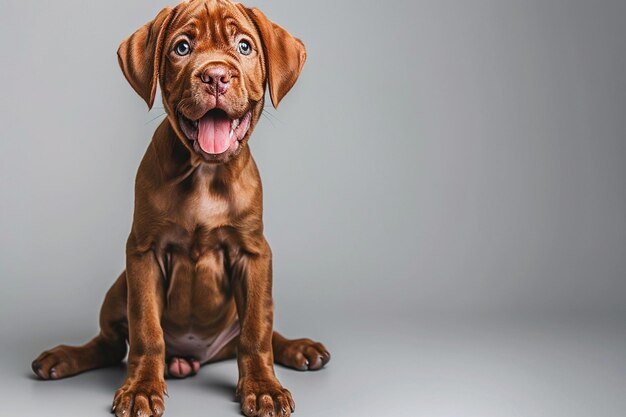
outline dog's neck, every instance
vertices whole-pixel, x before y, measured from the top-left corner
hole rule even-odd
[[[157,164],[164,183],[180,183],[192,175],[198,175],[206,177],[219,177],[227,181],[237,180],[242,173],[248,169],[252,161],[251,153],[247,144],[243,146],[238,155],[227,162],[221,163],[210,163],[203,161],[199,155],[195,154],[185,147],[174,130],[168,117],[159,126],[154,133],[150,147],[155,154]]]

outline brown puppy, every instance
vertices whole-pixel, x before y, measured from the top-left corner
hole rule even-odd
[[[130,345],[127,380],[114,396],[113,410],[117,416],[161,416],[164,410],[165,376],[183,377],[196,373],[202,364],[237,356],[239,371],[237,394],[245,416],[290,415],[295,405],[288,390],[282,387],[274,373],[273,362],[300,370],[318,369],[328,362],[330,355],[324,346],[308,339],[290,340],[273,331],[272,278],[271,250],[263,235],[261,181],[247,142],[262,111],[266,83],[275,107],[296,82],[306,57],[303,43],[266,18],[262,12],[223,0],[193,0],[165,10],[122,43],[118,51],[119,63],[129,83],[151,108],[159,81],[167,117],[157,129],[136,175],[134,223],[126,246],[126,268],[108,292],[101,309],[100,334],[82,347],[59,346],[41,354],[33,363],[33,371],[43,379],[55,379],[122,362]]]

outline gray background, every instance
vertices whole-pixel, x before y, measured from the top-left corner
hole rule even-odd
[[[306,43],[309,58],[295,90],[257,126],[251,145],[265,184],[265,227],[275,255],[276,326],[290,336],[309,336],[327,343],[334,357],[327,369],[309,375],[279,368],[278,375],[297,400],[296,416],[404,415],[409,416],[619,416],[626,407],[626,40],[626,1],[445,0],[380,2],[259,0],[255,5]],[[140,159],[164,111],[158,105],[150,114],[123,78],[114,55],[120,41],[154,16],[169,1],[44,1],[0,0],[1,91],[0,96],[0,346],[4,365],[0,377],[1,415],[104,415],[124,374],[124,368],[101,370],[62,381],[40,382],[29,377],[29,363],[42,349],[61,343],[81,343],[95,334],[101,298],[123,267],[123,247],[131,223],[133,178]],[[204,368],[198,377],[170,383],[167,416],[238,415],[232,398],[237,370],[232,361]]]

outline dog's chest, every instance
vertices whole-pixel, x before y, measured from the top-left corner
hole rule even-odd
[[[162,214],[159,227],[155,229],[157,244],[164,252],[173,250],[186,255],[195,263],[199,262],[204,254],[220,253],[227,248],[235,251],[242,241],[240,234],[247,232],[241,227],[256,227],[256,222],[248,220],[251,214],[261,213],[253,205],[254,198],[260,198],[253,192],[259,188],[252,184],[242,184],[238,181],[226,181],[208,169],[198,169],[194,174],[173,188],[165,189],[157,199]]]
[[[229,223],[230,214],[232,210],[230,200],[227,196],[214,192],[211,187],[210,182],[202,178],[197,178],[192,189],[185,193],[183,192],[182,204],[171,208],[176,211],[176,217],[179,223],[186,229],[191,231],[199,227],[209,230],[220,227]]]
[[[210,228],[214,228],[219,227],[228,223],[230,210],[230,204],[225,198],[211,194],[208,190],[197,193],[191,200],[187,208],[187,213],[182,215],[187,215],[191,217],[190,220],[197,225]]]

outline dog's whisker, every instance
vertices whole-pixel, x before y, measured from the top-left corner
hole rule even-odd
[[[164,112],[155,117],[145,123],[146,124],[148,124],[152,122],[161,117],[166,115],[166,112]]]
[[[263,109],[262,113],[267,115],[274,119],[276,121],[282,123],[282,122],[277,116],[273,114],[269,111],[265,109]]]
[[[261,115],[261,116],[265,117],[268,121],[268,122],[272,124],[273,127],[277,126],[275,125],[273,120],[266,115],[266,114],[262,112]]]

